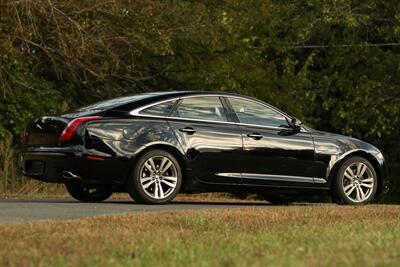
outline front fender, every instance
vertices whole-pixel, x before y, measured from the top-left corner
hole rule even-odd
[[[379,183],[378,186],[378,194],[386,190],[387,190],[386,175],[387,177],[387,166],[384,159],[377,157],[378,154],[372,152],[368,150],[362,149],[355,149],[336,156],[332,156],[329,164],[326,178],[328,182],[329,187],[331,186],[338,171],[341,166],[345,160],[353,156],[357,156],[362,157],[368,160],[373,166],[377,174]]]

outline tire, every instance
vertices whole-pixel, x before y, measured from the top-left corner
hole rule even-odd
[[[375,170],[373,166],[369,161],[361,157],[355,156],[349,158],[343,162],[334,178],[332,186],[332,195],[333,201],[339,204],[352,205],[360,205],[370,203],[376,195],[378,184],[378,178]]]
[[[170,153],[166,151],[156,149],[158,150],[150,150],[140,157],[136,163],[132,174],[128,180],[126,185],[126,189],[130,196],[138,203],[155,204],[165,204],[169,202],[178,194],[182,184],[182,174],[180,165],[174,156]]]
[[[264,199],[270,203],[274,205],[289,205],[295,201],[296,197],[295,195],[264,195]]]
[[[82,202],[101,202],[107,199],[111,196],[113,192],[106,188],[102,187],[94,188],[90,188],[78,182],[69,182],[71,183],[66,183],[65,186],[69,194],[74,198]]]

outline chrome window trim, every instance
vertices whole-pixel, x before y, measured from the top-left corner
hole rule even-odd
[[[216,173],[215,175],[217,176],[235,178],[251,179],[264,180],[276,181],[293,182],[315,183],[322,184],[326,183],[326,180],[322,178],[306,177],[300,176],[278,175],[261,174],[253,173]]]
[[[199,97],[215,97],[234,98],[251,101],[262,105],[273,110],[288,119],[292,119],[289,115],[270,105],[259,100],[254,99],[241,96],[217,94],[204,94],[200,95],[193,95],[178,97],[171,98],[164,100],[158,101],[135,109],[129,112],[130,115],[135,116],[145,117],[152,118],[167,119],[165,118],[184,121],[204,122],[225,124],[232,125],[243,126],[258,127],[266,129],[281,130],[286,130],[291,129],[284,127],[270,126],[254,124],[249,124],[237,122],[223,121],[206,120],[196,119],[184,118],[169,116],[161,116],[141,114],[139,113],[145,109],[146,109],[156,105],[171,101],[177,101],[188,98]],[[303,133],[307,132],[305,128],[301,125],[301,132]]]

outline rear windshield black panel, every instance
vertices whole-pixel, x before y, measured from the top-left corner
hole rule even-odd
[[[123,106],[127,104],[148,98],[149,98],[155,94],[148,93],[150,94],[142,94],[130,96],[121,97],[107,100],[95,103],[88,106],[82,107],[76,110],[77,112],[96,111],[102,111],[111,109],[119,106]]]
[[[155,92],[153,93],[148,93],[136,95],[117,98],[104,101],[100,102],[84,107],[75,110],[75,113],[98,112],[107,111],[107,113],[112,111],[117,112],[128,112],[136,108],[162,100],[166,100],[170,98],[179,97],[183,92]]]

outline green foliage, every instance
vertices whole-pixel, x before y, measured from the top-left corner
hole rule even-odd
[[[400,46],[369,46],[368,44],[396,43],[400,35],[400,3],[396,1],[371,0],[363,1],[338,0],[334,1],[301,0],[297,1],[277,1],[269,0],[237,1],[233,0],[201,1],[170,0],[166,1],[80,1],[76,0],[62,1],[7,1],[0,2],[1,13],[0,20],[0,139],[10,134],[14,137],[14,144],[19,144],[22,130],[27,121],[40,115],[58,113],[77,106],[112,97],[146,91],[187,89],[229,91],[255,96],[271,103],[298,117],[311,126],[320,129],[351,135],[373,143],[383,150],[391,165],[399,164],[400,160],[398,144],[399,128],[400,90],[399,86]],[[400,189],[397,185],[393,192],[398,195]]]
[[[0,114],[2,115],[0,127],[0,138],[4,139],[7,134],[11,134],[15,137],[20,137],[26,122],[33,118],[46,113],[56,113],[62,111],[62,102],[60,94],[56,89],[54,82],[45,79],[39,76],[36,76],[31,73],[31,68],[28,62],[20,58],[16,58],[11,55],[8,62],[3,61],[2,69],[6,80],[3,90],[3,94],[0,109]],[[18,138],[15,142],[20,142]]]

